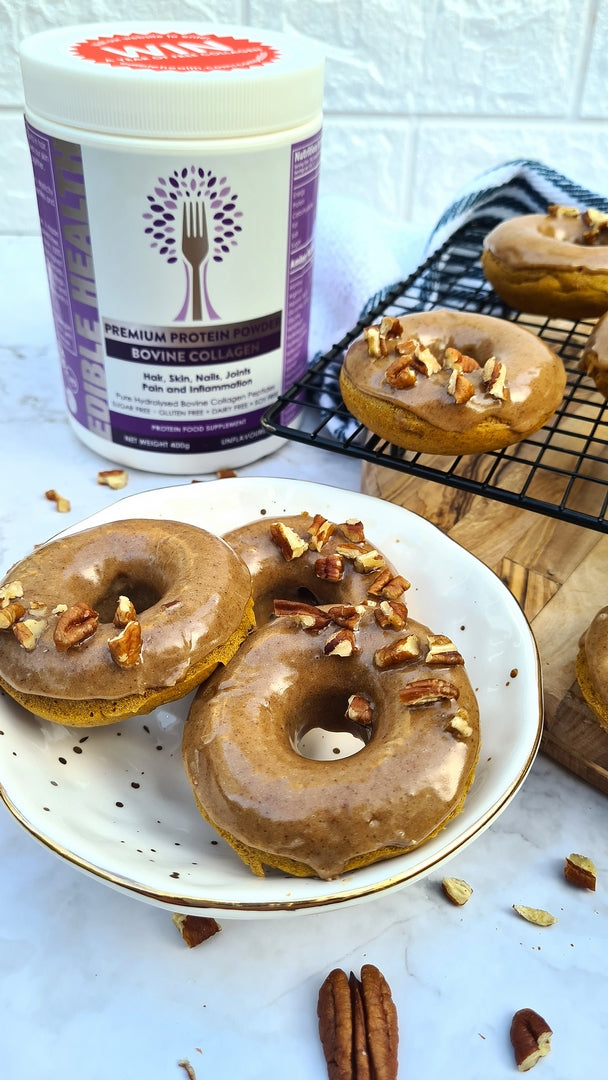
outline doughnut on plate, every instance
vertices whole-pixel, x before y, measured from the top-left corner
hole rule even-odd
[[[353,904],[401,887],[441,868],[447,860],[475,839],[502,813],[523,782],[538,750],[542,728],[542,699],[540,665],[534,639],[520,606],[495,574],[430,523],[403,508],[369,496],[309,482],[256,477],[168,487],[128,497],[66,531],[71,532],[107,521],[135,517],[183,520],[221,534],[265,515],[271,520],[308,510],[338,522],[360,517],[368,536],[412,584],[406,598],[412,617],[450,636],[462,653],[480,706],[482,749],[475,777],[461,813],[420,848],[329,881],[288,877],[276,871],[257,879],[198,813],[181,761],[182,729],[192,696],[119,724],[86,730],[40,721],[5,695],[0,696],[0,798],[25,830],[73,866],[124,893],[172,911],[199,911],[219,917],[265,918]]]

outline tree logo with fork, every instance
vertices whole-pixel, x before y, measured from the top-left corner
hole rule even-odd
[[[237,246],[241,225],[242,213],[238,208],[238,195],[233,193],[226,177],[219,175],[211,169],[190,165],[173,171],[168,177],[159,177],[152,192],[147,195],[147,211],[143,214],[145,234],[149,237],[150,246],[171,266],[183,266],[185,280],[183,302],[173,321],[213,321],[221,317],[212,304],[209,289],[208,271],[213,263],[221,263],[232,248]]]

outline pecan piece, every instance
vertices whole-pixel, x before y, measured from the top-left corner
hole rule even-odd
[[[26,612],[26,608],[17,600],[13,600],[0,609],[0,629],[4,630],[13,627]]]
[[[353,694],[348,699],[347,709],[345,713],[345,718],[362,725],[371,725],[373,717],[373,710],[372,705],[368,699],[361,695]]]
[[[344,561],[342,556],[338,554],[330,554],[332,555],[322,556],[315,560],[314,569],[315,576],[322,580],[332,581],[336,582],[342,579],[344,571]]]
[[[587,889],[594,892],[596,888],[597,873],[596,868],[592,860],[586,857],[572,852],[565,860],[564,871],[564,875],[569,882],[579,887]]]
[[[326,1060],[330,1080],[396,1080],[398,1064],[398,1020],[396,1008],[386,979],[374,965],[368,964],[362,966],[359,980],[352,972],[348,978],[343,970],[336,969],[330,973],[320,989],[317,1009],[320,1037]]]
[[[312,522],[307,531],[311,537],[310,542],[310,546],[313,550],[320,551],[324,545],[328,542],[335,529],[335,525],[319,514],[314,516]]]
[[[327,639],[324,646],[324,654],[329,656],[348,657],[352,656],[356,650],[355,639],[353,631],[347,628],[340,628]]]
[[[347,628],[353,630],[357,628],[360,622],[363,610],[360,606],[348,605],[335,605],[328,608],[327,613],[332,621],[338,626]]]
[[[513,1047],[517,1069],[521,1071],[527,1071],[535,1065],[541,1058],[549,1053],[552,1030],[544,1019],[540,1015],[530,1008],[525,1008],[517,1011],[513,1016],[510,1031],[510,1039]]]
[[[373,661],[376,667],[383,670],[405,663],[410,663],[420,657],[420,648],[419,639],[414,633],[406,637],[393,641],[387,645],[376,650],[373,656]]]
[[[353,564],[356,572],[366,574],[384,568],[385,561],[382,555],[376,549],[372,549],[366,552],[359,552],[355,558]]]
[[[15,623],[12,627],[12,631],[15,637],[21,646],[28,651],[33,651],[37,644],[38,640],[45,628],[47,620],[31,618]]]
[[[85,602],[79,601],[69,607],[59,615],[53,635],[55,646],[60,651],[66,651],[70,648],[80,644],[95,633],[98,627],[99,617],[98,613]]]
[[[469,722],[469,716],[468,712],[464,707],[460,707],[450,721],[448,725],[448,729],[454,736],[465,740],[471,737],[473,730]]]
[[[124,626],[117,635],[108,639],[107,643],[113,660],[120,668],[127,668],[136,665],[141,660],[142,646],[141,624],[136,620],[131,620]]]
[[[0,588],[0,607],[5,608],[11,601],[23,598],[23,587],[21,581],[17,579],[8,582]]]
[[[444,635],[429,635],[428,640],[429,649],[425,661],[429,665],[455,666],[464,664],[464,659],[453,643],[450,638]]]
[[[220,931],[221,927],[214,918],[199,916],[190,914],[172,913],[172,920],[178,929],[182,937],[189,948],[194,948]]]
[[[505,397],[506,368],[504,364],[497,361],[495,357],[491,357],[486,362],[483,368],[482,375],[482,383],[484,390],[492,396],[503,401]]]
[[[51,501],[55,502],[57,511],[63,513],[70,512],[71,508],[70,501],[65,497],[61,495],[54,489],[50,489],[45,492],[45,498]]]
[[[128,481],[128,475],[125,469],[113,469],[109,470],[102,470],[97,473],[97,484],[107,486],[114,490],[118,490],[124,488]]]
[[[402,687],[399,692],[400,701],[410,707],[422,706],[442,700],[457,699],[459,695],[459,688],[447,680],[438,679],[416,680]]]
[[[270,525],[270,535],[272,540],[278,548],[286,561],[291,561],[295,558],[301,557],[309,548],[308,543],[301,538],[293,529],[279,521]]]
[[[397,600],[406,591],[410,588],[410,582],[400,575],[393,576],[389,568],[379,572],[369,586],[367,591],[370,596],[381,596],[390,600]]]
[[[374,616],[379,626],[384,629],[388,628],[396,630],[400,630],[404,628],[406,624],[408,616],[408,610],[406,605],[396,600],[384,600],[374,609]]]
[[[473,889],[465,880],[452,877],[444,877],[441,884],[443,893],[454,905],[461,906],[467,903],[473,893]]]
[[[417,375],[412,365],[412,357],[407,355],[397,355],[393,361],[388,365],[385,374],[385,379],[388,384],[395,389],[406,389],[415,385],[417,381]]]
[[[338,530],[345,539],[352,543],[363,543],[365,539],[364,525],[359,519],[351,518],[341,523],[337,526]]]
[[[411,362],[411,366],[415,370],[428,377],[440,371],[442,366],[430,349],[420,344],[416,348],[414,356]]]
[[[274,613],[276,617],[291,617],[299,627],[308,630],[320,630],[327,626],[331,620],[330,615],[314,605],[309,605],[304,602],[274,599]]]
[[[535,925],[542,926],[550,926],[557,923],[558,919],[549,912],[543,909],[534,908],[524,905],[512,905],[515,912],[527,921]]]
[[[128,597],[121,595],[118,600],[117,606],[113,618],[113,625],[117,628],[122,628],[126,627],[128,623],[136,619],[136,611],[131,601]]]
[[[453,369],[448,382],[447,389],[448,394],[454,398],[456,404],[464,404],[474,395],[475,391],[473,384],[457,369]]]
[[[463,373],[469,373],[480,368],[479,363],[472,357],[453,347],[446,347],[444,354],[444,360],[445,366],[459,371]]]
[[[379,326],[374,325],[364,328],[363,333],[364,338],[367,344],[368,354],[371,358],[376,359],[381,357],[387,354],[387,349],[385,339],[381,337]]]

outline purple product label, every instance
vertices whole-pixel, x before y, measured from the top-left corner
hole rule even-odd
[[[81,153],[78,145],[51,138],[36,130],[26,120],[26,130],[31,155],[51,301],[68,408],[77,421],[92,432],[106,439],[112,438],[105,375],[103,348],[88,218],[86,195]]]
[[[307,367],[310,312],[312,291],[313,259],[313,242],[316,213],[321,151],[321,131],[313,136],[293,145],[291,153],[290,205],[287,257],[283,390],[298,380],[304,373]],[[284,410],[281,418],[283,423],[289,423],[300,409],[292,404]]]

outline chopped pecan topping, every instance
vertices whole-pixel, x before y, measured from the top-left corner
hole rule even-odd
[[[420,654],[420,644],[418,638],[414,633],[406,637],[393,641],[377,650],[374,654],[373,659],[375,666],[381,670],[411,662],[419,658]]]
[[[402,703],[411,707],[421,706],[442,700],[457,699],[459,695],[459,688],[448,681],[437,678],[436,679],[416,680],[402,687],[399,692],[399,697]]]
[[[125,487],[128,481],[128,475],[125,469],[113,469],[109,470],[102,470],[97,473],[97,484],[107,486],[114,490],[121,489]]]
[[[411,365],[415,370],[428,377],[440,371],[442,366],[433,353],[428,347],[418,344],[411,362]]]
[[[387,354],[386,342],[381,336],[379,326],[372,325],[364,329],[363,336],[367,343],[368,351],[368,355],[372,358],[377,359]]]
[[[579,215],[579,210],[575,207],[566,206],[558,204],[549,204],[547,210],[549,216],[558,218],[561,217],[577,218]]]
[[[372,705],[368,699],[361,695],[353,694],[348,698],[348,706],[344,717],[349,720],[366,726],[372,724],[373,714],[373,710]]]
[[[362,614],[364,609],[360,606],[350,605],[335,605],[327,609],[327,613],[330,618],[336,625],[353,630],[359,626]]]
[[[374,609],[374,616],[379,626],[384,629],[402,630],[406,624],[408,616],[408,610],[406,605],[398,601],[384,600]]]
[[[172,920],[178,929],[183,939],[189,948],[194,948],[219,932],[221,928],[214,918],[199,916],[190,914],[172,913]]]
[[[285,561],[291,561],[295,558],[301,557],[309,548],[308,543],[301,538],[292,528],[279,521],[270,525],[270,535],[272,540],[279,549],[284,557]]]
[[[0,588],[0,607],[3,608],[7,606],[11,601],[19,599],[23,597],[23,589],[22,582],[17,579],[8,582]]]
[[[351,518],[339,524],[337,527],[342,536],[348,541],[352,543],[363,543],[365,539],[364,525],[359,519]]]
[[[117,606],[113,618],[113,625],[117,628],[122,628],[126,627],[128,623],[136,620],[136,611],[134,606],[128,597],[121,595],[118,600]]]
[[[342,579],[344,570],[344,563],[343,556],[336,554],[318,558],[314,564],[314,573],[319,579],[337,582]]]
[[[355,639],[353,631],[348,628],[340,628],[327,639],[324,646],[324,654],[329,656],[348,657],[352,656],[356,651]]]
[[[459,371],[463,373],[469,373],[480,368],[479,363],[472,357],[453,347],[446,347],[444,354],[444,362],[445,366]]]
[[[26,609],[19,601],[13,600],[0,609],[0,629],[3,630],[9,629],[25,615]]]
[[[400,338],[402,333],[402,326],[398,318],[389,316],[384,316],[381,321],[379,328],[379,334],[386,341],[392,341]]]
[[[330,1080],[396,1080],[398,1068],[398,1016],[389,986],[381,972],[374,965],[366,964],[361,969],[360,981],[352,972],[348,978],[343,970],[335,969],[329,974],[320,989],[317,1008],[320,1038],[326,1061]]]
[[[370,596],[379,596],[391,600],[397,600],[406,591],[410,588],[410,582],[400,575],[393,576],[389,569],[385,569],[378,574],[369,586],[367,591]]]
[[[65,651],[81,643],[93,635],[97,630],[99,619],[99,614],[85,602],[80,601],[69,607],[59,615],[53,635],[55,646],[60,651]]]
[[[495,357],[490,357],[484,365],[482,375],[482,385],[486,392],[498,399],[503,400],[505,396],[506,372],[506,368],[504,364],[497,361]]]
[[[514,903],[513,908],[518,915],[532,924],[545,927],[553,925],[557,923],[558,919],[548,911],[524,905],[515,905]]]
[[[384,568],[385,561],[382,555],[376,549],[372,549],[366,552],[359,552],[354,560],[354,568],[357,573],[369,573]]]
[[[318,607],[297,601],[274,599],[274,614],[278,617],[290,617],[301,628],[308,630],[321,630],[331,622],[330,616]]]
[[[453,369],[448,382],[447,389],[448,394],[454,398],[456,404],[464,404],[474,395],[475,391],[473,384],[457,369]]]
[[[474,732],[469,722],[469,716],[468,712],[464,707],[460,707],[450,721],[448,725],[448,730],[452,732],[455,736],[465,739],[469,739]]]
[[[464,664],[464,659],[450,638],[444,635],[434,635],[430,634],[428,638],[428,644],[429,648],[425,661],[428,665],[433,665],[452,666]]]
[[[19,644],[28,651],[33,651],[37,644],[38,640],[45,628],[46,624],[46,619],[25,619],[12,625],[12,631]]]
[[[336,552],[346,558],[352,561],[358,557],[361,553],[361,549],[357,544],[350,542],[342,543],[336,546]]]
[[[142,635],[139,621],[135,620],[129,622],[113,637],[108,639],[107,643],[113,660],[119,667],[126,668],[134,666],[140,662],[142,651]]]
[[[316,551],[320,551],[330,538],[335,529],[335,525],[320,514],[315,515],[311,524],[307,530],[310,536],[310,547]]]
[[[417,381],[417,375],[411,364],[411,357],[408,355],[397,355],[393,361],[387,367],[385,373],[385,379],[388,384],[395,389],[406,389],[415,385]]]

